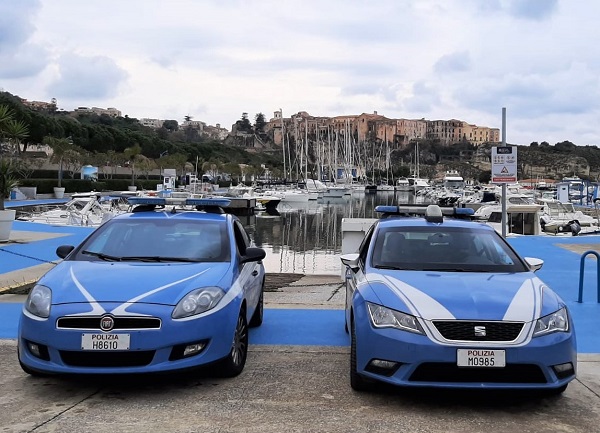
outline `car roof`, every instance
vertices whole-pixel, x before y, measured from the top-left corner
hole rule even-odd
[[[472,229],[495,230],[487,224],[461,219],[456,219],[449,217],[444,217],[443,222],[439,223],[428,222],[424,217],[396,216],[390,216],[379,220],[378,223],[380,228],[399,227],[401,226],[406,227],[435,227],[442,230],[446,227]]]
[[[442,231],[446,228],[481,229],[495,231],[492,227],[480,222],[475,222],[469,219],[473,214],[473,209],[463,208],[447,207],[443,208],[437,205],[431,204],[429,205],[378,206],[375,211],[382,214],[379,224],[380,228],[393,227],[435,227],[437,231]]]

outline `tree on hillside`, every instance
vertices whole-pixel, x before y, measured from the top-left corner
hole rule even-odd
[[[237,123],[237,127],[238,131],[240,131],[250,133],[252,132],[252,126],[248,118],[248,113],[244,112],[242,115],[241,119]]]
[[[178,122],[175,120],[165,120],[163,123],[162,127],[167,130],[171,132],[177,131],[179,127]]]
[[[265,117],[263,113],[259,113],[255,115],[255,120],[254,129],[255,133],[259,135],[264,135],[264,129],[266,125]]]

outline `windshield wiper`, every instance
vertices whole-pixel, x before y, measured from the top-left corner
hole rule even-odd
[[[426,271],[445,272],[468,272],[468,270],[463,268],[426,268],[421,270]]]
[[[177,257],[152,256],[151,256],[126,256],[119,259],[125,261],[132,261],[155,262],[200,262],[196,259]]]
[[[121,261],[122,259],[121,257],[113,256],[101,253],[89,251],[86,250],[81,252],[84,254],[95,256],[103,260],[108,261]]]
[[[402,270],[404,269],[397,266],[381,265],[377,265],[373,267],[377,269],[392,270]]]

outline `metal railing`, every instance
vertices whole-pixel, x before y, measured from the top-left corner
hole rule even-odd
[[[600,303],[600,253],[593,250],[588,250],[582,254],[580,264],[580,271],[579,290],[578,303],[583,303],[583,286],[584,276],[585,260],[586,256],[591,254],[595,256],[597,260],[597,302]]]

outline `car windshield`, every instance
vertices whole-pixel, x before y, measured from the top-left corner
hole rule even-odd
[[[87,241],[79,248],[76,260],[137,261],[149,262],[172,261],[183,262],[230,261],[229,239],[225,224],[216,221],[186,220],[173,218],[163,219],[136,219],[132,218],[124,220],[113,220],[97,229]]]
[[[523,263],[501,236],[494,231],[488,230],[458,227],[420,227],[407,226],[380,229],[377,233],[373,249],[371,266],[381,269],[448,271],[461,272],[523,272],[528,270]]]

